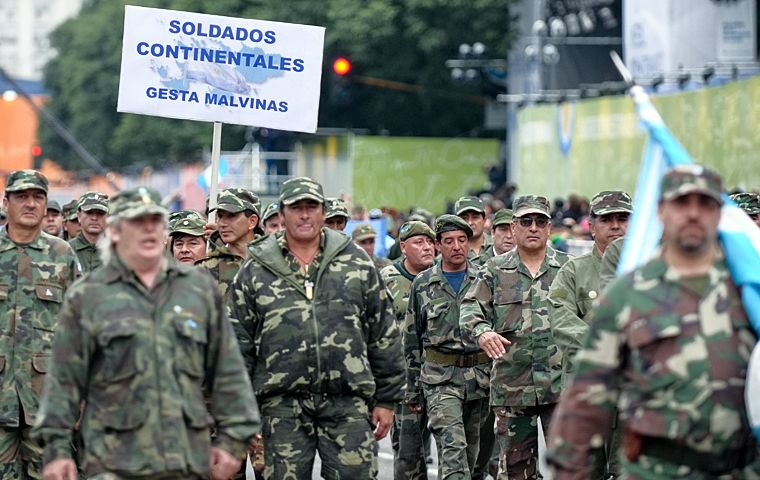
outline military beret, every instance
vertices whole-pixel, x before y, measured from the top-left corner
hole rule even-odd
[[[513,223],[513,211],[509,209],[503,208],[495,212],[492,222],[492,226],[495,227],[500,225],[504,225]]]
[[[516,198],[513,203],[513,216],[518,218],[531,213],[537,213],[545,216],[551,218],[549,202],[544,196],[525,195],[527,196],[521,196]]]
[[[485,209],[482,201],[478,197],[472,196],[463,196],[457,200],[454,208],[456,215],[460,215],[465,212],[471,210],[480,213],[485,214]]]
[[[752,192],[745,192],[731,195],[730,198],[743,210],[749,215],[755,215],[760,214],[760,194]]]
[[[632,213],[632,203],[630,195],[623,191],[602,191],[595,195],[590,202],[590,210],[593,215],[597,216],[601,216],[613,213]]]
[[[702,166],[694,164],[678,165],[666,173],[661,180],[661,187],[660,200],[671,200],[692,193],[698,193],[712,198],[721,204],[723,203],[721,196],[723,190],[721,177],[717,172]]]
[[[158,214],[166,216],[168,212],[161,202],[161,197],[158,192],[148,187],[140,186],[124,190],[115,195],[110,201],[110,219],[132,219],[141,217],[147,215]]]
[[[460,230],[466,233],[467,237],[470,238],[473,236],[473,232],[470,226],[462,219],[458,216],[449,214],[445,214],[438,217],[435,221],[435,231],[438,236],[446,232]]]
[[[415,220],[406,222],[402,225],[399,231],[399,241],[405,241],[415,236],[424,235],[433,240],[435,239],[435,234],[429,225],[421,221],[413,221]]]
[[[306,177],[295,177],[282,183],[279,201],[284,205],[290,205],[301,200],[309,199],[323,204],[325,203],[322,186],[310,178]]]
[[[360,224],[355,226],[351,234],[353,240],[360,242],[372,238],[376,238],[376,233],[371,224],[366,223],[364,224]]]
[[[256,215],[260,215],[260,201],[257,195],[253,192],[247,189],[241,188],[228,188],[220,191],[217,197],[217,204],[216,209],[235,214],[247,210],[253,211]]]
[[[7,193],[33,189],[41,190],[47,193],[48,191],[48,179],[41,173],[35,170],[28,170],[17,170],[12,172],[7,176],[6,181],[5,192]]]
[[[109,196],[103,193],[91,191],[92,192],[87,192],[80,197],[77,204],[77,209],[86,212],[95,210],[107,213],[109,212]]]

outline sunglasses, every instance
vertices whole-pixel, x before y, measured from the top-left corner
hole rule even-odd
[[[525,217],[521,217],[517,219],[520,225],[527,228],[531,226],[534,222],[538,228],[543,228],[547,226],[549,222],[548,218],[541,216],[527,216]]]

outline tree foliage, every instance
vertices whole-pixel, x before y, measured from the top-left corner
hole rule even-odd
[[[320,127],[362,128],[374,133],[422,136],[454,136],[477,133],[483,117],[483,105],[471,100],[471,96],[482,95],[481,85],[454,84],[444,61],[456,57],[460,43],[484,42],[493,57],[505,57],[510,38],[511,19],[508,7],[515,0],[319,0],[291,2],[280,0],[131,0],[129,4],[241,17],[326,26],[325,50],[319,120]],[[197,160],[204,148],[210,148],[211,124],[116,113],[123,30],[124,0],[90,0],[85,2],[79,15],[61,25],[51,36],[51,43],[59,53],[45,68],[45,83],[52,96],[48,109],[62,120],[82,144],[110,168],[118,170]],[[341,54],[352,60],[354,79],[347,104],[335,105],[330,101],[332,84],[331,60]],[[82,168],[81,162],[48,127],[40,125],[40,138],[47,153],[67,167]],[[224,125],[223,149],[241,148],[246,142],[246,127]],[[407,84],[410,91],[375,87],[356,80],[357,75]]]

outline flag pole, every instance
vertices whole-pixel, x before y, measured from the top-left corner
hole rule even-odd
[[[218,177],[219,178],[221,144],[222,122],[213,122],[213,134],[211,160],[211,174],[209,190],[208,219],[208,223],[215,223],[215,209],[217,205]]]

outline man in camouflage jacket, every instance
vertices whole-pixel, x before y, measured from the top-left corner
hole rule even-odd
[[[488,415],[488,374],[490,359],[476,347],[468,346],[463,342],[459,324],[460,301],[475,278],[478,270],[466,257],[472,230],[464,220],[455,215],[443,215],[436,219],[436,246],[441,253],[441,260],[417,276],[413,282],[404,329],[404,349],[407,366],[407,404],[411,412],[427,409],[429,427],[439,450],[439,479],[471,479],[479,449],[481,428]]]
[[[39,397],[48,367],[53,337],[58,327],[57,315],[66,290],[80,273],[75,254],[66,241],[42,232],[41,227],[47,204],[48,180],[42,173],[31,170],[14,171],[7,177],[3,206],[8,216],[8,223],[0,231],[0,327],[3,333],[0,339],[0,370],[2,381],[0,392],[0,479],[41,478],[42,450],[38,443],[30,438],[30,431],[39,407]],[[69,429],[73,426],[75,419],[68,424]]]
[[[104,233],[108,208],[108,196],[98,192],[87,192],[80,197],[77,204],[77,214],[78,223],[81,229],[77,236],[68,241],[75,252],[84,272],[88,273],[102,265],[97,243]]]
[[[87,477],[124,478],[228,479],[239,467],[248,442],[260,426],[255,400],[233,331],[226,317],[224,305],[210,277],[194,268],[173,261],[165,257],[166,213],[158,193],[142,186],[118,193],[111,202],[108,231],[110,244],[107,263],[71,288],[67,295],[59,317],[61,325],[53,349],[53,358],[34,432],[45,442],[45,478],[66,479],[75,470],[71,448],[73,423],[78,419],[80,402],[86,402],[80,429],[83,446],[80,459]],[[216,437],[211,444],[210,427],[216,427]],[[205,407],[204,390],[210,400],[210,410]]]
[[[280,198],[280,211],[286,230],[259,239],[249,246],[249,255],[231,285],[229,303],[232,319],[236,321],[240,345],[262,410],[265,465],[264,478],[300,480],[310,477],[316,450],[322,460],[322,473],[325,478],[373,479],[377,472],[376,441],[385,436],[391,426],[394,404],[403,398],[403,366],[398,331],[384,286],[371,260],[343,233],[324,228],[324,198],[320,184],[301,176],[283,183]],[[371,424],[378,426],[373,436]]]
[[[498,480],[509,478],[531,479],[540,477],[537,470],[538,450],[538,417],[545,432],[561,390],[561,353],[553,338],[550,326],[548,292],[551,284],[560,268],[568,261],[569,257],[547,245],[551,227],[548,200],[539,196],[523,196],[516,199],[513,206],[514,216],[513,231],[517,248],[504,255],[489,260],[464,298],[461,309],[461,321],[463,333],[495,359],[491,372],[490,397],[496,418],[496,434],[500,449]]]
[[[548,440],[548,458],[556,469],[555,480],[589,478],[589,451],[601,444],[618,408],[624,427],[622,478],[659,480],[674,479],[760,479],[759,449],[751,433],[745,406],[745,382],[750,354],[757,340],[741,303],[739,292],[729,273],[717,238],[722,188],[719,174],[693,164],[672,169],[663,177],[658,214],[663,224],[662,249],[655,258],[612,283],[601,298],[599,307],[592,310],[591,326],[584,347],[576,357],[576,372],[557,409]]]

